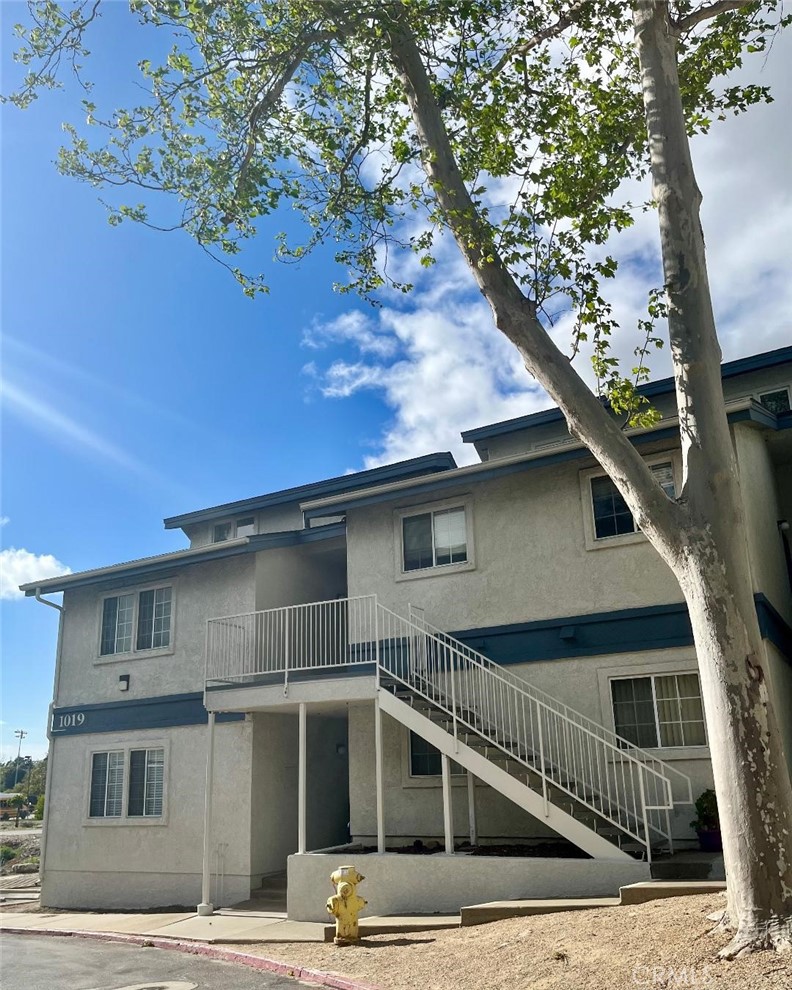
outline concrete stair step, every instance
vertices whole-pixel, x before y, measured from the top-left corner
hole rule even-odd
[[[468,906],[461,908],[461,927],[478,925],[510,918],[572,911],[587,910],[598,908],[619,906],[620,900],[616,897],[599,898],[536,899],[497,901]]]
[[[726,883],[722,881],[662,881],[655,880],[636,883],[620,888],[621,905],[640,904],[652,900],[706,893],[714,893],[726,890]]]

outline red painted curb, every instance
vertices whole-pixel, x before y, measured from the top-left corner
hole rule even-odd
[[[3,934],[82,938],[172,950],[206,957],[268,971],[292,978],[306,980],[339,990],[379,990],[375,986],[325,972],[233,950],[221,948],[206,943],[188,942],[162,937],[84,931],[80,930],[59,930],[4,927],[0,930]]]

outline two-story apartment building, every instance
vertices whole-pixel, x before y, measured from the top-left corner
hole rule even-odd
[[[608,893],[622,882],[648,877],[651,857],[693,844],[691,801],[712,782],[695,653],[683,596],[671,572],[643,537],[614,487],[554,409],[464,433],[481,460],[462,468],[445,452],[171,518],[164,525],[182,530],[191,544],[185,550],[25,585],[28,596],[64,592],[52,710],[41,902],[47,906],[98,907],[238,903],[268,875],[289,868],[289,915],[321,919],[326,875],[347,853],[317,853],[351,844],[379,892],[372,910],[440,910],[497,897]],[[792,571],[787,520],[792,520],[792,347],[724,364],[723,382],[745,503],[757,608],[787,753],[792,761]],[[672,381],[663,379],[644,388],[664,417],[654,429],[631,431],[632,438],[672,497],[681,481]],[[513,858],[481,856],[475,852],[496,844],[517,850]],[[421,856],[435,842],[449,855]]]

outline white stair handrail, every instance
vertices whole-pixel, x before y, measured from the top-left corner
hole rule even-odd
[[[562,710],[566,717],[616,746],[622,751],[629,751],[646,764],[662,768],[659,772],[664,775],[672,774],[676,776],[686,789],[687,793],[685,799],[677,798],[675,804],[693,804],[692,783],[689,776],[658,757],[574,709],[525,680],[446,632],[428,623],[422,616],[417,616],[410,606],[411,623],[424,627],[429,634],[453,644],[456,650],[469,656],[490,669],[495,675],[511,682],[516,687],[539,699],[552,708]]]
[[[206,685],[279,681],[287,694],[291,681],[327,669],[367,664],[376,672],[377,683],[400,682],[412,695],[424,698],[450,725],[454,740],[472,734],[484,744],[491,759],[508,759],[524,769],[527,787],[539,777],[545,801],[550,787],[567,794],[601,820],[605,820],[643,844],[651,857],[650,831],[672,842],[669,815],[675,804],[670,776],[685,783],[687,797],[675,803],[691,801],[691,784],[687,775],[537,688],[428,622],[414,608],[407,619],[380,604],[374,594],[219,617],[208,621],[206,641]]]

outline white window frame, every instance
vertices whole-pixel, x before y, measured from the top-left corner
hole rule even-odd
[[[174,577],[167,580],[117,589],[112,592],[101,596],[98,605],[98,610],[95,664],[103,664],[125,662],[136,659],[174,654],[176,622],[177,581]],[[140,595],[148,591],[170,588],[171,594],[170,633],[168,646],[137,649],[138,620],[140,605]],[[132,618],[131,650],[114,653],[102,654],[103,622],[105,601],[131,594],[134,598]]]
[[[472,500],[470,494],[460,497],[402,507],[394,510],[394,541],[395,577],[397,581],[412,580],[469,571],[475,569],[475,559],[473,535]],[[403,552],[403,519],[423,514],[443,512],[451,509],[463,509],[465,517],[466,547],[467,559],[460,562],[438,565],[406,571],[403,568],[404,557]]]
[[[218,543],[227,542],[241,538],[238,531],[241,524],[252,521],[253,527],[253,533],[244,535],[258,535],[258,516],[254,513],[252,514],[239,516],[221,520],[211,524],[210,535],[210,543],[214,544]],[[230,527],[229,536],[221,540],[216,539],[216,529],[221,526],[226,526]]]
[[[613,710],[611,684],[612,680],[694,673],[699,674],[699,667],[695,654],[689,651],[682,653],[673,659],[664,660],[659,658],[649,659],[642,663],[628,663],[603,665],[597,669],[597,677],[600,699],[600,716],[598,721],[616,733],[615,719]],[[705,730],[707,741],[706,745],[671,747],[642,747],[667,762],[690,760],[710,760],[710,752],[705,713]],[[625,660],[631,659],[625,655]]]
[[[597,537],[596,532],[591,481],[595,479],[607,476],[600,466],[579,471],[580,496],[582,509],[584,542],[587,550],[600,550],[617,546],[646,542],[646,537],[639,528],[633,532],[604,537]],[[675,489],[678,495],[681,489],[681,479],[682,475],[680,454],[676,449],[646,457],[645,462],[649,468],[671,463]]]
[[[411,746],[410,730],[405,727],[401,727],[401,782],[403,788],[414,788],[418,789],[427,788],[437,789],[442,788],[442,775],[412,775]],[[466,770],[462,773],[451,773],[451,787],[467,787],[468,772]],[[480,783],[476,778],[475,783],[478,787]]]
[[[785,384],[781,384],[773,387],[765,388],[755,393],[756,401],[765,408],[761,397],[780,392],[785,392],[792,408],[792,391],[789,385]]]
[[[107,734],[104,739],[100,739],[87,750],[84,775],[85,783],[83,825],[91,827],[156,827],[168,825],[168,797],[171,748],[169,740],[160,736],[149,738],[123,736]],[[162,810],[160,815],[129,815],[129,801],[130,769],[131,752],[141,750],[163,750]],[[101,816],[91,817],[91,789],[93,760],[94,754],[117,752],[123,753],[122,807],[120,816],[105,817]]]

